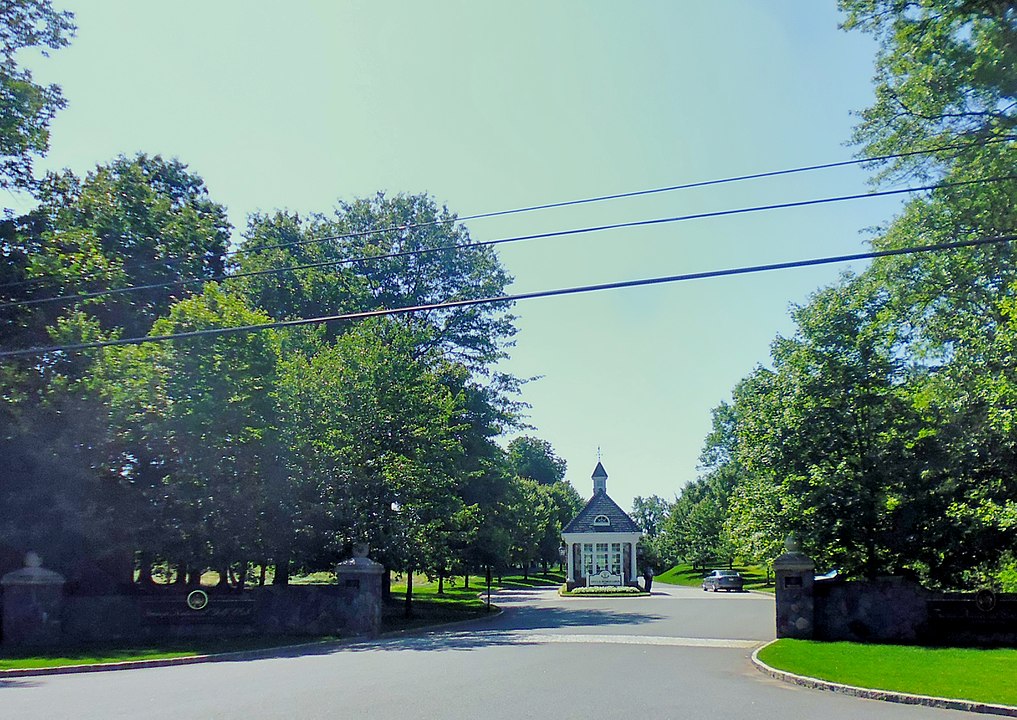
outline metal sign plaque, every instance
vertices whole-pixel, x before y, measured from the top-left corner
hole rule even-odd
[[[239,597],[223,597],[208,593],[203,590],[193,590],[185,598],[178,595],[170,597],[147,597],[140,600],[142,622],[151,625],[218,625],[248,624],[253,622],[255,603],[254,599]]]

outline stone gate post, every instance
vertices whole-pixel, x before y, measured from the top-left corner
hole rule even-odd
[[[776,584],[776,637],[783,638],[813,639],[814,635],[814,600],[813,596],[815,564],[813,560],[801,552],[796,538],[792,534],[785,542],[786,552],[773,561]]]
[[[337,584],[348,593],[349,600],[346,630],[355,635],[374,635],[380,631],[382,615],[382,577],[385,571],[384,566],[368,558],[368,547],[364,545],[354,546],[353,557],[338,564],[336,568]]]
[[[8,646],[35,646],[58,645],[61,640],[61,619],[65,578],[56,572],[43,568],[41,559],[35,552],[28,552],[25,558],[25,568],[5,574],[0,582],[3,587],[3,645]]]

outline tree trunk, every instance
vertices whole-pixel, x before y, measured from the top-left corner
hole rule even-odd
[[[438,575],[438,584],[437,595],[444,595],[444,573],[442,570]]]
[[[187,582],[187,567],[186,563],[178,563],[176,566],[176,576],[173,581],[174,585],[184,586]]]
[[[198,587],[201,585],[201,581],[203,570],[193,567],[189,567],[187,570],[187,585],[190,587]]]
[[[139,564],[138,575],[138,583],[143,586],[148,587],[154,585],[151,563],[151,559],[148,553],[139,553],[138,564]]]
[[[391,569],[386,566],[382,579],[382,597],[383,601],[390,601],[392,596],[391,583]]]
[[[230,569],[228,565],[223,565],[218,569],[219,580],[216,586],[217,588],[224,589],[228,588],[230,584]]]
[[[470,589],[470,577],[468,569],[464,576],[464,589]]]
[[[248,565],[247,561],[242,561],[239,572],[237,576],[237,581],[236,586],[237,590],[242,592],[245,588],[248,575]]]
[[[272,585],[282,585],[284,586],[289,584],[289,560],[282,560],[275,563],[275,573]]]
[[[523,566],[523,578],[524,580],[528,579],[528,575],[529,563],[524,561]]]
[[[258,584],[259,587],[264,587],[266,580],[267,566],[265,560],[261,560]]]
[[[413,617],[412,608],[413,573],[413,569],[407,570],[407,587],[405,596],[404,611],[404,617],[409,618]]]

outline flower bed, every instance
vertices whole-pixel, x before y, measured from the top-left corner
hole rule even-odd
[[[625,595],[644,595],[648,594],[637,587],[627,586],[604,586],[578,587],[569,592],[564,584],[560,590],[560,595],[567,596],[575,596],[579,595],[586,596]]]

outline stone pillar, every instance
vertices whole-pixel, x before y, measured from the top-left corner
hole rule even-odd
[[[350,594],[346,630],[352,635],[374,635],[380,631],[382,615],[382,577],[385,571],[384,566],[368,558],[368,545],[356,545],[353,552],[354,557],[338,564],[336,569],[337,583]]]
[[[813,639],[814,635],[814,603],[813,594],[815,565],[813,560],[801,552],[796,539],[791,534],[785,544],[786,552],[773,562],[776,584],[776,637],[783,638]]]
[[[25,558],[25,567],[4,575],[0,582],[3,588],[3,645],[8,646],[39,646],[56,645],[61,642],[61,617],[63,602],[64,577],[57,573],[43,568],[40,556],[30,551]]]

